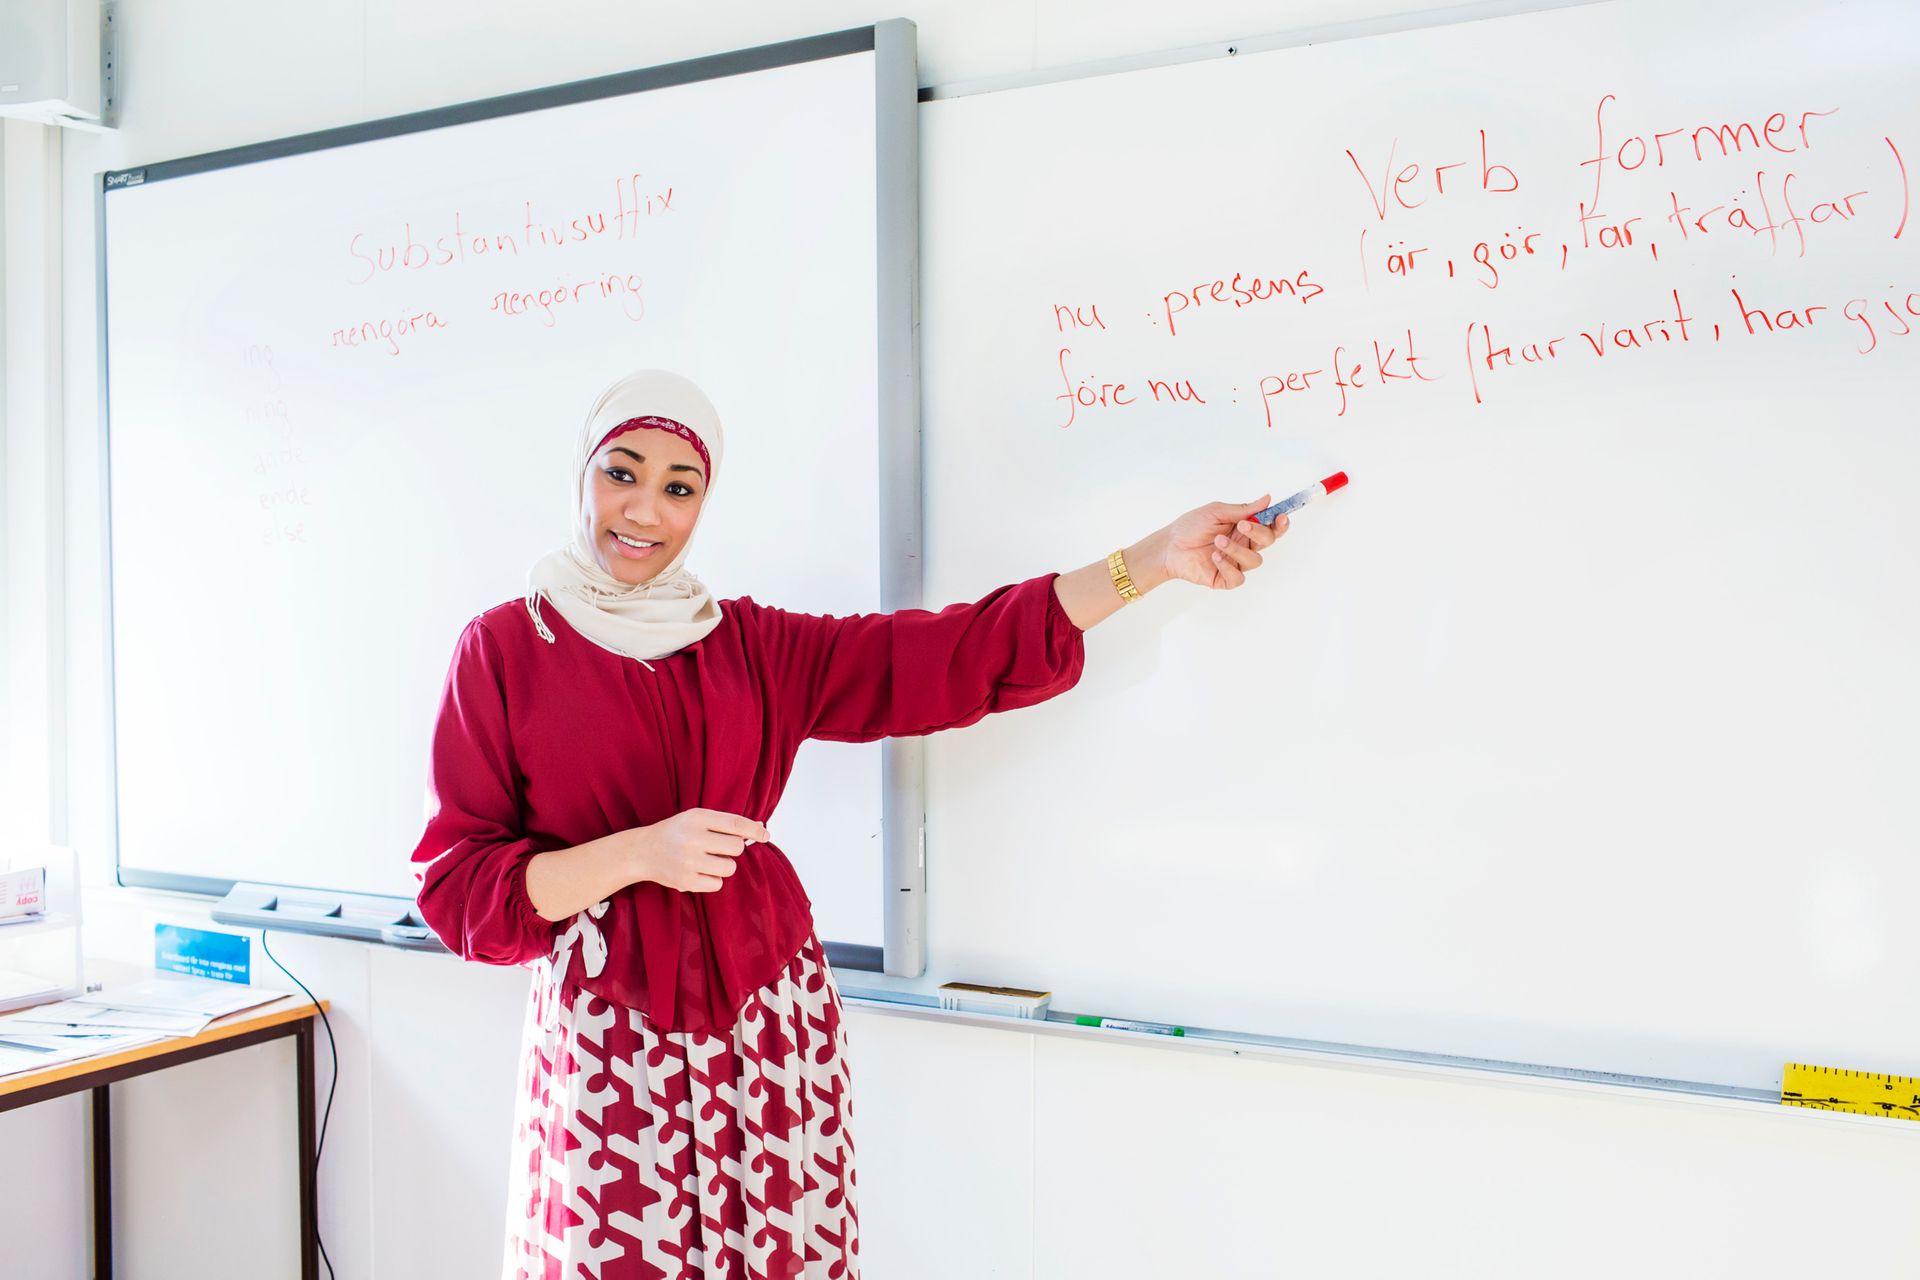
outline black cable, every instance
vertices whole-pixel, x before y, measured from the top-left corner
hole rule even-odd
[[[337,1088],[339,1071],[337,1045],[326,1012],[312,992],[273,955],[267,945],[267,930],[263,928],[261,938],[262,950],[269,960],[304,991],[319,1014],[327,1035],[332,1063],[332,1076],[318,1134],[314,1159],[314,1180],[317,1196],[319,1161],[324,1148],[327,1126]],[[316,1204],[315,1236],[318,1248],[327,1269],[329,1280],[334,1280],[335,1273],[319,1232]]]

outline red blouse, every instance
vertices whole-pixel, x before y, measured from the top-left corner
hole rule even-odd
[[[813,928],[809,901],[787,857],[773,843],[750,845],[720,889],[696,894],[645,881],[616,891],[603,914],[550,923],[537,915],[524,888],[527,858],[703,807],[770,820],[803,740],[867,741],[968,725],[989,713],[1039,703],[1077,684],[1085,661],[1083,635],[1060,607],[1048,574],[935,613],[919,610],[838,618],[787,612],[743,598],[723,602],[720,624],[699,642],[646,666],[587,641],[551,607],[541,613],[557,642],[543,642],[519,599],[489,610],[467,624],[456,646],[430,750],[431,817],[415,850],[421,915],[452,952],[488,964],[525,964],[562,950],[570,966],[566,981],[645,1014],[663,1031],[725,1031],[749,996],[779,975]]]

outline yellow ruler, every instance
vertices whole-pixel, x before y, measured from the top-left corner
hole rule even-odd
[[[1787,1105],[1920,1120],[1920,1078],[1789,1063],[1784,1068],[1780,1103]]]

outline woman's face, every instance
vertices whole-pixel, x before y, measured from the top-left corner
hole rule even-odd
[[[688,441],[667,430],[640,428],[616,436],[601,448],[587,466],[584,519],[591,522],[591,543],[600,566],[616,580],[632,586],[645,583],[676,558],[694,529],[704,500],[708,479],[699,454]]]

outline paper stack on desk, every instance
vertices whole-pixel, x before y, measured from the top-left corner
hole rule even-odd
[[[69,1003],[113,1008],[117,1010],[201,1014],[210,1018],[226,1015],[283,998],[287,993],[248,985],[198,977],[157,974],[129,982],[109,984],[103,988],[77,997]]]
[[[114,1052],[173,1037],[196,1035],[217,1017],[280,999],[286,993],[208,979],[156,975],[56,1003],[45,1004],[0,1017],[0,1076]]]
[[[36,1070],[96,1055],[112,1053],[168,1038],[170,1032],[107,1026],[83,1027],[34,1020],[26,1013],[0,1016],[0,1077],[23,1071]]]
[[[190,1036],[200,1033],[213,1019],[214,1015],[189,1012],[171,1012],[115,1007],[75,999],[37,1006],[0,1018],[0,1028],[24,1031],[30,1026],[79,1032],[91,1032],[103,1030],[154,1032],[164,1036]]]

